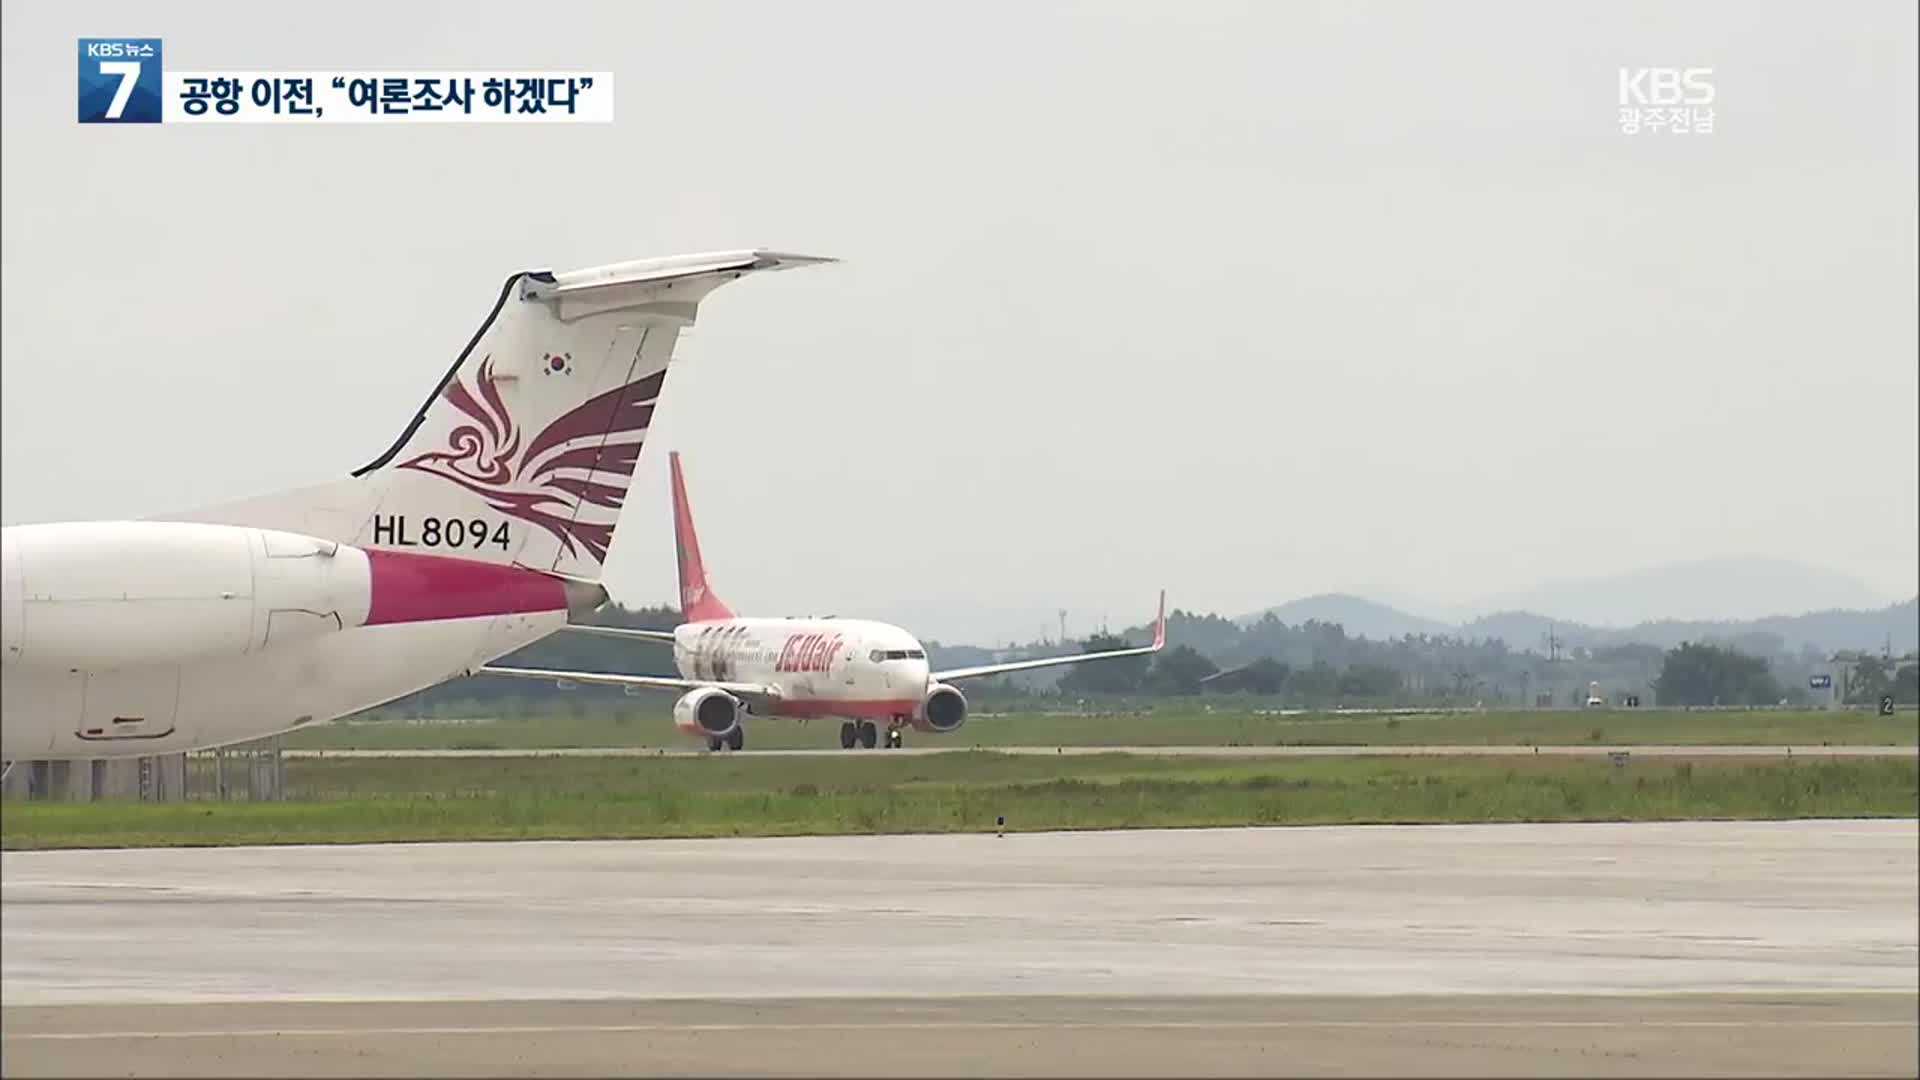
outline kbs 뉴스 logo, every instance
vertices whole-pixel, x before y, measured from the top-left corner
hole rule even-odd
[[[82,123],[160,123],[162,119],[162,41],[158,38],[83,38],[78,40],[78,120]]]

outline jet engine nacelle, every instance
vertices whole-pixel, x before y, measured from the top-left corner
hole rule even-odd
[[[912,721],[913,726],[919,730],[940,733],[949,733],[960,728],[965,721],[968,707],[964,695],[956,688],[948,684],[936,683],[931,688]]]
[[[691,691],[677,700],[672,711],[676,729],[685,735],[702,738],[724,738],[738,728],[743,707],[741,702],[731,694],[718,688],[708,687]]]
[[[366,623],[372,603],[372,574],[367,553],[351,546],[286,532],[238,526],[150,521],[109,521],[15,526],[5,530],[3,599],[0,603],[5,665],[56,670],[95,670],[179,664],[252,653],[292,639],[306,639]]]

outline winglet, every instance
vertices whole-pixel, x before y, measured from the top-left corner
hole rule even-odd
[[[1164,647],[1166,638],[1166,624],[1165,589],[1160,591],[1158,611],[1155,625],[1154,638],[1152,648],[1157,651]]]

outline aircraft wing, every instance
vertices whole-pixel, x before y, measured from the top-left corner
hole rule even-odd
[[[561,630],[604,637],[670,643],[675,641],[674,632],[580,624],[569,624]]]
[[[702,680],[594,672],[519,668],[484,665],[472,673],[555,682],[559,684],[576,683],[615,686],[625,688],[688,691],[705,688],[718,688],[750,702],[764,702],[772,700],[776,695],[774,688],[762,684],[711,680]]]
[[[949,681],[1100,660],[1156,653],[1165,647],[1165,614],[1164,591],[1161,592],[1153,643],[1147,646],[972,667],[932,672],[931,678],[938,681]]]

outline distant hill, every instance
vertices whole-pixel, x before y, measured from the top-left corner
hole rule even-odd
[[[1635,640],[1669,647],[1682,641],[1734,637],[1752,634],[1776,634],[1792,649],[1808,645],[1827,651],[1858,649],[1877,651],[1888,644],[1895,656],[1920,649],[1920,597],[1873,610],[1827,610],[1792,616],[1772,616],[1752,620],[1721,622],[1692,622],[1669,620],[1647,623],[1625,630],[1606,633],[1611,640]]]
[[[1710,621],[1760,620],[1786,613],[1841,611],[1870,611],[1882,608],[1890,598],[1847,574],[1784,559],[1745,557],[1711,559],[1661,565],[1617,574],[1559,581],[1484,597],[1462,606],[1468,612],[1543,612],[1560,619],[1595,627],[1624,628],[1667,619]]]
[[[1655,620],[1623,628],[1595,627],[1568,620],[1555,620],[1528,612],[1502,612],[1477,618],[1460,626],[1459,632],[1471,638],[1498,638],[1517,648],[1539,648],[1550,628],[1567,645],[1642,643],[1669,648],[1683,641],[1730,640],[1758,634],[1778,636],[1787,649],[1797,650],[1809,646],[1825,651],[1844,649],[1878,649],[1890,641],[1895,654],[1920,648],[1920,597],[1905,602],[1869,610],[1830,610],[1790,616],[1778,615],[1742,620]]]
[[[1412,615],[1391,606],[1353,595],[1335,593],[1310,596],[1260,611],[1239,620],[1244,623],[1257,622],[1269,614],[1286,624],[1297,625],[1310,621],[1340,624],[1350,636],[1361,636],[1376,640],[1401,637],[1410,634],[1457,634],[1457,628],[1445,623]]]
[[[1830,609],[1795,615],[1770,615],[1753,619],[1647,621],[1624,627],[1593,626],[1573,619],[1551,617],[1523,610],[1501,610],[1457,625],[1424,618],[1370,600],[1342,594],[1328,594],[1295,601],[1248,616],[1242,622],[1258,621],[1268,611],[1292,626],[1311,619],[1341,624],[1349,635],[1381,640],[1412,634],[1446,635],[1474,639],[1498,639],[1518,650],[1545,651],[1545,640],[1550,628],[1565,647],[1643,643],[1669,648],[1686,640],[1732,641],[1753,635],[1777,636],[1785,648],[1796,651],[1808,646],[1827,653],[1843,649],[1878,650],[1889,643],[1895,655],[1920,649],[1920,596],[1897,604],[1850,610]]]

